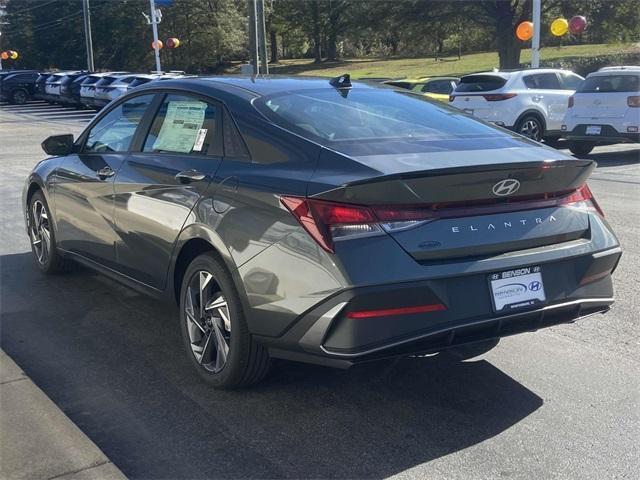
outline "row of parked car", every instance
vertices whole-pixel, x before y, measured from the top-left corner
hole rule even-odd
[[[534,69],[480,72],[458,78],[452,77],[425,77],[417,79],[397,79],[382,81],[388,85],[408,89],[435,99],[443,101],[472,115],[506,128],[538,141],[544,140],[553,145],[560,137],[569,140],[569,149],[577,155],[586,155],[597,145],[621,143],[640,143],[640,67],[636,66],[605,67],[590,74],[586,78],[569,71],[557,69]]]
[[[635,66],[605,67],[588,75],[586,79],[572,72],[558,69],[533,69],[479,72],[461,77],[425,77],[413,79],[369,79],[445,102],[470,114],[538,141],[544,140],[551,144],[562,138],[569,139],[569,149],[578,156],[588,154],[595,146],[615,143],[640,142],[640,67]],[[0,98],[19,105],[33,98],[74,107],[99,109],[132,88],[145,83],[183,76],[185,72],[173,72],[158,74],[140,74],[125,72],[92,73],[81,71],[46,73],[26,71],[0,72]]]
[[[182,76],[185,72],[176,72],[144,74],[125,72],[106,72],[94,73],[83,71],[45,72],[41,73],[34,70],[0,72],[0,99],[15,104],[23,104],[32,99],[44,100],[50,103],[81,108],[99,109],[132,88],[149,82]]]

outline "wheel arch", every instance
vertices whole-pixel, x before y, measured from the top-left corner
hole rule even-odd
[[[543,129],[543,137],[547,130],[546,120],[544,114],[544,113],[537,109],[533,108],[529,108],[523,112],[519,115],[514,123],[514,129],[517,129],[518,124],[527,116],[530,115],[536,116],[542,123]]]
[[[235,273],[236,267],[230,253],[218,235],[207,226],[200,224],[191,224],[182,231],[177,240],[173,258],[171,263],[172,267],[169,273],[168,292],[178,304],[182,282],[182,278],[188,266],[194,258],[204,253],[210,252],[220,259],[230,273],[236,284],[236,287],[239,287]],[[244,288],[238,288],[238,290],[244,293]]]

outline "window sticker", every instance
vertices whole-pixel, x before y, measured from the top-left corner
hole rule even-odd
[[[200,129],[196,137],[195,142],[193,147],[193,151],[198,151],[199,153],[202,149],[208,129]]]
[[[168,106],[165,118],[159,133],[153,145],[153,150],[157,150],[184,153],[190,153],[194,147],[198,135],[202,128],[204,121],[207,104],[203,102],[195,101],[170,101]]]

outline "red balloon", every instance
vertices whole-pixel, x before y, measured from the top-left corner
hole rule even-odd
[[[579,34],[583,33],[587,25],[587,19],[583,16],[576,15],[570,19],[569,24],[569,30],[571,34]]]

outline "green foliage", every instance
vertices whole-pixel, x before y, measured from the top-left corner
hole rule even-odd
[[[371,60],[381,57],[406,57],[429,58],[434,61],[433,68],[440,69],[439,62],[449,62],[476,52],[497,51],[499,62],[491,61],[493,66],[510,67],[524,62],[530,42],[520,42],[515,38],[514,29],[520,21],[531,18],[531,0],[265,0],[267,36],[271,49],[271,62],[303,57],[313,59],[319,70],[324,64],[355,56]],[[197,73],[220,72],[234,63],[248,60],[247,0],[174,0],[173,4],[162,8],[163,20],[159,27],[160,38],[179,37],[182,46],[175,50],[165,48],[160,52],[164,70],[177,69]],[[1,48],[17,50],[21,57],[14,67],[76,69],[86,67],[85,43],[81,0],[0,0]],[[640,37],[640,9],[636,0],[543,0],[542,44],[545,48],[572,45],[578,46],[599,43],[637,42]],[[149,13],[149,0],[90,0],[95,63],[98,69],[148,71],[154,68],[151,29],[141,12]],[[589,22],[587,31],[579,36],[552,37],[549,32],[550,21],[560,16],[567,18],[578,14],[585,15]]]
[[[551,68],[561,68],[571,70],[583,76],[593,72],[603,67],[615,65],[640,65],[640,50],[634,52],[618,53],[606,55],[600,55],[585,57],[573,57],[571,56],[557,59],[541,61],[541,66]]]

